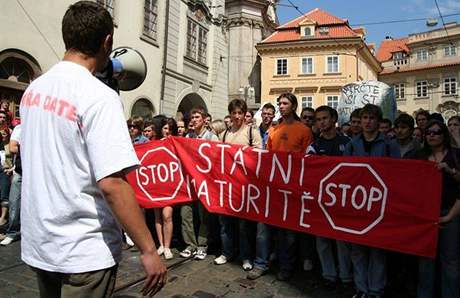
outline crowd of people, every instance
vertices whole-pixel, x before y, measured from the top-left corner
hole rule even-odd
[[[201,107],[194,108],[182,118],[177,120],[160,115],[144,122],[139,116],[128,120],[128,126],[133,144],[175,136],[204,139],[251,146],[271,150],[295,152],[333,156],[363,156],[429,160],[435,162],[443,174],[443,186],[438,253],[437,260],[400,255],[380,249],[295,232],[241,219],[210,214],[199,203],[194,203],[155,209],[155,229],[159,245],[158,254],[167,259],[173,258],[171,243],[174,236],[173,221],[180,224],[176,237],[183,239],[184,247],[180,253],[180,257],[202,260],[206,257],[209,245],[213,247],[216,265],[221,265],[233,260],[240,260],[243,270],[248,271],[247,278],[253,280],[265,274],[276,259],[279,268],[277,279],[284,281],[290,279],[298,263],[306,271],[312,270],[315,264],[319,264],[325,285],[329,288],[357,289],[355,297],[383,297],[387,281],[388,270],[413,276],[418,275],[417,297],[436,297],[437,291],[444,297],[460,297],[460,237],[460,223],[457,215],[460,211],[460,149],[460,116],[452,116],[445,125],[442,115],[422,110],[413,117],[406,113],[400,114],[393,122],[383,117],[380,107],[369,104],[352,112],[348,123],[337,124],[338,115],[336,110],[328,106],[322,106],[315,109],[307,107],[302,110],[300,117],[296,113],[298,104],[294,93],[281,94],[277,102],[281,117],[275,121],[275,107],[269,102],[262,107],[260,124],[256,125],[253,112],[248,110],[245,102],[237,99],[231,101],[228,107],[228,115],[222,120],[215,120]],[[434,287],[438,278],[440,286],[438,290]],[[173,214],[180,219],[173,220]]]

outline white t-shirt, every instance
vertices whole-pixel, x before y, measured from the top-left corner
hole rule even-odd
[[[96,78],[85,68],[75,63],[63,61],[54,66],[46,73],[31,83],[23,95],[20,108],[22,124],[21,140],[22,176],[21,230],[22,238],[22,258],[28,265],[49,271],[67,273],[78,273],[108,268],[116,264],[121,258],[121,234],[119,226],[96,182],[118,171],[134,169],[139,163],[130,139],[119,96]]]
[[[20,143],[21,126],[20,124],[16,126],[15,126],[11,134],[10,139],[11,140],[13,140],[19,143]]]

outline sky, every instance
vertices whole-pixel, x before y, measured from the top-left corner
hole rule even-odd
[[[369,43],[374,43],[378,46],[383,39],[387,36],[398,38],[406,36],[412,33],[427,31],[442,27],[442,23],[434,0],[325,0],[290,0],[294,5],[298,7],[301,12],[306,13],[315,8],[319,8],[331,14],[344,19],[348,19],[350,25],[384,21],[398,20],[402,20],[433,17],[438,19],[438,26],[434,27],[426,27],[426,21],[416,21],[392,24],[368,25],[363,25],[366,30],[366,41]],[[442,15],[459,13],[457,16],[444,17],[444,22],[446,23],[455,21],[460,24],[460,0],[437,0]],[[291,6],[288,0],[280,0],[277,9],[280,25],[300,16],[300,12]]]

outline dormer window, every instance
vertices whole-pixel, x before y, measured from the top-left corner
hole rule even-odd
[[[313,37],[314,35],[314,30],[315,30],[314,26],[302,26],[301,29],[301,33],[302,37]]]

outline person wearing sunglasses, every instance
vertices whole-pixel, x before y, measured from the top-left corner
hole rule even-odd
[[[430,120],[426,125],[424,146],[419,153],[419,158],[424,160],[433,161],[442,172],[442,181],[441,212],[438,224],[439,228],[437,259],[423,258],[419,258],[419,271],[418,298],[425,298],[438,297],[435,293],[436,278],[440,278],[441,297],[460,297],[460,290],[458,284],[460,276],[459,270],[460,256],[460,218],[458,215],[460,212],[460,179],[459,175],[460,163],[460,149],[452,148],[449,132],[447,127],[443,122],[436,120]]]
[[[130,136],[133,144],[140,144],[145,143],[149,141],[149,139],[143,135],[144,123],[143,118],[139,116],[135,116],[135,117],[128,119],[127,123],[129,131]]]

